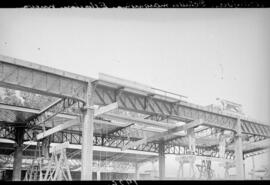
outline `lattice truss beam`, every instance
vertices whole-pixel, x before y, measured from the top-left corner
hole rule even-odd
[[[55,96],[56,97],[62,98],[66,97],[83,101],[85,101],[86,96],[87,82],[94,82],[94,79],[80,75],[74,74],[44,66],[5,56],[0,56],[0,86],[36,93]],[[237,117],[227,113],[210,110],[208,108],[185,102],[172,102],[155,97],[155,94],[146,94],[144,95],[125,91],[124,87],[111,88],[103,85],[99,85],[97,80],[97,86],[94,93],[94,103],[100,105],[107,105],[116,102],[119,104],[119,108],[151,115],[161,115],[175,120],[187,122],[199,119],[203,119],[207,122],[210,122],[218,127],[224,128],[230,130],[235,130],[235,126],[237,121]],[[254,134],[262,136],[270,137],[270,127],[259,123],[259,122],[241,117],[242,132],[248,134]]]
[[[131,124],[122,128],[118,128],[104,135],[95,135],[94,140],[94,146],[104,146],[109,147],[120,148],[130,143],[138,140],[143,137],[143,132],[135,134],[135,137],[130,137],[131,131],[126,129],[130,129],[134,124]],[[57,143],[62,143],[69,140],[72,144],[81,144],[81,132],[68,130],[64,130],[54,134],[50,136],[50,141]],[[183,155],[187,154],[187,147],[183,146],[183,141],[185,141],[186,137],[179,137],[178,135],[177,139],[170,140],[165,146],[166,147],[165,152],[167,154],[174,154]],[[196,148],[196,155],[200,156],[204,156],[219,157],[218,152],[218,148],[215,146],[211,148],[199,147]],[[145,143],[141,145],[136,146],[135,150],[155,152],[158,153],[158,144],[154,142],[148,142],[150,143]],[[198,137],[204,137],[213,135],[221,132],[224,129],[216,128],[207,128],[194,133]],[[14,134],[13,127],[1,127],[2,131],[1,136],[5,138],[13,138]],[[265,139],[265,137],[259,136],[249,135],[247,140],[256,142]],[[225,153],[225,158],[230,159],[234,159],[234,150],[227,150]],[[26,132],[25,136],[25,140],[32,138],[30,132]],[[150,117],[154,120],[158,117]],[[42,128],[40,125],[39,129],[41,132]],[[134,130],[138,132],[135,128]]]
[[[82,104],[79,104],[79,102],[73,99],[67,98],[62,98],[64,99],[59,99],[50,105],[41,110],[39,113],[31,117],[26,120],[26,125],[27,127],[32,128],[36,126],[41,125],[43,124],[45,127],[45,122],[51,119],[57,115],[58,114],[66,110],[72,106],[76,103],[78,103],[78,105],[82,106]]]
[[[212,111],[207,110],[207,108],[199,106],[184,102],[175,103],[157,99],[150,96],[137,95],[127,92],[122,91],[122,93],[120,93],[116,90],[99,85],[95,90],[94,98],[96,104],[105,105],[114,102],[119,102],[119,108],[136,112],[152,115],[160,115],[160,120],[168,118],[173,119],[180,121],[189,122],[198,119],[202,119],[208,122],[217,127],[230,130],[235,130],[235,126],[237,121],[237,116],[229,115],[224,113]],[[248,119],[241,119],[242,129],[243,134],[254,134],[262,136],[270,137],[270,126],[260,124],[255,122]]]
[[[128,126],[120,129],[114,130],[109,133],[105,135],[95,135],[94,140],[94,144],[97,146],[104,146],[111,147],[120,148],[132,142],[139,140],[138,135],[141,135],[142,138],[142,134],[137,134],[136,137],[127,137],[130,133],[126,129],[133,125],[132,124]],[[81,132],[77,131],[66,130],[53,134],[50,138],[51,142],[60,143],[67,141],[69,141],[73,144],[81,144]],[[183,141],[185,141],[186,137],[177,137],[179,138],[168,142],[165,153],[170,154],[185,154],[181,148]],[[140,145],[136,146],[135,150],[145,151],[158,152],[158,144],[154,142],[155,143],[147,143]],[[213,148],[205,149],[197,147],[196,153],[199,155],[204,155],[208,156],[211,149],[212,150],[211,155],[214,157],[218,157],[218,151],[217,147]],[[219,133],[223,129],[213,128],[208,128],[194,133],[199,136],[208,136]],[[12,132],[8,131],[10,130],[12,131],[12,127],[8,128],[2,128],[3,131],[1,132],[3,137],[8,137],[12,138]],[[263,140],[264,138],[260,136],[256,136],[252,137],[250,135],[250,140],[257,141],[260,139]],[[232,158],[233,151],[226,151],[225,158]],[[31,133],[26,132],[25,136],[25,140],[29,139]],[[39,129],[42,130],[41,126]]]
[[[4,56],[0,55],[0,86],[9,88],[47,95],[53,96],[61,98],[66,97],[83,101],[85,100],[86,92],[87,82],[91,78],[86,78],[82,76],[66,72],[48,67],[9,57]]]
[[[0,138],[11,139],[11,140],[15,140],[15,128],[10,126],[1,126],[0,129]]]
[[[53,117],[72,105],[77,101],[85,102],[87,83],[95,80],[90,78],[31,63],[24,61],[8,57],[0,56],[0,86],[58,97],[61,98],[57,102],[41,111],[38,115],[27,120],[29,126],[38,125]],[[237,116],[213,110],[209,110],[208,108],[185,102],[180,101],[174,102],[164,99],[156,97],[155,94],[142,94],[126,91],[124,86],[115,88],[99,84],[99,81],[95,81],[94,104],[102,106],[117,102],[120,109],[150,115],[150,119],[154,119],[158,121],[169,119],[178,121],[189,122],[200,119],[203,119],[206,125],[228,130],[236,131]],[[259,123],[259,122],[245,118],[240,118],[242,133],[265,137],[270,137],[270,127]],[[95,136],[101,138],[102,144],[107,144],[110,146],[120,146],[127,145],[132,139],[125,140],[127,136],[124,136],[124,131],[117,132],[110,134],[110,137],[105,137]],[[135,146],[142,150],[146,149],[151,150],[157,145],[153,142],[148,142],[138,146]],[[75,134],[68,132],[62,131],[53,135],[52,140],[56,135],[62,135],[62,141],[66,137],[71,134]],[[81,137],[79,133],[76,137]],[[61,140],[61,137],[55,137]],[[119,136],[119,140],[115,139]]]
[[[137,138],[132,138],[129,140],[123,136],[119,135],[107,135],[107,137],[103,137],[102,135],[95,135],[94,140],[94,142],[93,140],[95,146],[102,146],[116,148],[120,148],[124,145],[128,144],[128,143],[139,139]],[[54,143],[62,143],[68,141],[72,144],[81,144],[81,132],[77,131],[72,131],[64,130],[54,134],[49,137],[51,142]],[[173,141],[165,145],[165,153],[168,154],[184,155],[188,154],[188,146],[184,146],[178,143],[179,142]],[[217,146],[211,147],[201,147],[197,146],[196,149],[195,154],[198,156],[205,156],[218,158],[219,156],[219,150]],[[158,143],[148,143],[137,146],[133,149],[135,150],[151,152],[155,152],[158,153]],[[232,150],[226,150],[224,158],[229,159],[234,159],[234,151]],[[13,131],[9,129],[2,129],[2,134],[6,133],[6,135],[2,135],[5,139],[7,134],[11,136]],[[244,152],[245,157],[250,155],[252,154],[247,153],[245,154]],[[255,152],[251,152],[251,153],[256,154],[261,152],[259,151]],[[179,139],[183,140],[186,138],[184,137],[180,138]],[[30,137],[25,135],[25,139]],[[13,139],[13,137],[9,138]],[[8,132],[11,131],[11,133]]]

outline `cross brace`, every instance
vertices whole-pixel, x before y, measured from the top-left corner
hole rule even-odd
[[[70,120],[62,124],[48,130],[44,132],[37,135],[37,140],[43,139],[44,138],[55,133],[68,128],[73,126],[80,125],[81,121],[80,122],[80,118],[78,118],[74,120]],[[108,105],[100,108],[96,110],[95,111],[94,116],[98,116],[102,114],[110,111],[117,108],[118,106],[117,102],[112,104]]]
[[[181,126],[170,129],[169,130],[164,132],[160,134],[159,134],[149,137],[143,139],[129,144],[122,147],[122,150],[126,150],[126,149],[135,147],[139,145],[157,140],[163,137],[168,136],[174,133],[198,126],[202,124],[203,124],[203,120],[201,119],[193,121],[192,122]]]

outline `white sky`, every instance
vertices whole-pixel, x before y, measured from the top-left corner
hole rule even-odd
[[[154,87],[188,96],[190,101],[202,105],[208,105],[214,103],[215,98],[219,97],[236,102],[243,105],[245,113],[251,117],[270,124],[270,83],[269,64],[270,54],[269,50],[270,36],[270,9],[131,9],[60,9],[56,10],[50,9],[0,9],[0,54],[6,55],[96,78],[99,72],[105,73],[126,79],[139,82]]]
[[[34,9],[30,10],[22,9],[1,9],[0,14],[0,53],[14,57],[96,78],[99,72],[106,73],[130,80],[140,82],[158,88],[188,96],[190,101],[203,105],[212,104],[217,97],[227,99],[242,104],[246,113],[251,117],[269,123],[270,121],[270,92],[269,63],[270,55],[269,51],[270,15],[270,9],[140,9],[136,10],[116,9]]]

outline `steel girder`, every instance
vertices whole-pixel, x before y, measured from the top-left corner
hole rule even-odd
[[[15,131],[16,127],[12,126],[8,126],[9,125],[5,126],[0,126],[0,138],[7,139],[9,139],[15,141]],[[24,141],[28,141],[33,139],[33,135],[36,134],[32,131],[26,131],[24,134]],[[39,127],[40,130],[43,130],[41,129],[43,128]]]
[[[134,124],[133,123],[129,125],[124,127],[118,128],[117,128],[106,135],[112,135],[123,136],[125,135],[130,138],[130,137],[134,137],[136,141],[139,138],[143,138],[145,137],[144,132],[143,130],[139,129],[132,128],[134,127],[132,126],[136,124]],[[159,115],[151,115],[146,117],[143,119],[147,119],[155,121],[161,121],[165,119],[166,119],[166,117]]]
[[[28,128],[32,128],[41,124],[44,123],[58,114],[64,111],[73,105],[78,102],[78,101],[68,98],[64,98],[58,100],[52,104],[45,108],[39,113],[31,117],[25,121]]]
[[[94,141],[93,141],[95,146],[102,146],[106,147],[119,148],[129,143],[131,141],[127,139],[122,137],[120,137],[110,136],[105,138],[100,136],[101,135],[95,135],[94,137]],[[63,131],[55,134],[51,136],[50,141],[54,143],[62,143],[66,141],[68,141],[72,144],[81,144],[81,136],[77,133],[73,131],[71,132],[67,132]],[[165,154],[170,154],[183,155],[187,154],[187,152],[188,146],[172,145],[166,144],[165,147]],[[218,158],[218,150],[217,148],[209,147],[208,148],[202,147],[196,147],[196,151],[195,153],[200,156],[209,156]],[[134,148],[131,148],[131,150],[136,150],[140,151],[153,152],[158,153],[158,143],[145,143],[147,144],[140,145]],[[226,151],[225,155],[227,159],[232,159],[233,157],[234,152],[232,151]]]
[[[85,102],[86,98],[86,91],[88,82],[93,82],[94,79],[80,75],[70,73],[63,71],[40,65],[17,59],[0,55],[0,86],[42,94],[49,95],[62,98],[67,97],[74,99],[80,100]],[[127,110],[153,115],[157,115],[168,116],[172,119],[187,122],[199,119],[203,119],[214,124],[218,127],[224,128],[230,130],[235,130],[236,128],[237,116],[230,114],[209,109],[205,107],[185,102],[172,102],[155,97],[153,94],[144,95],[128,92],[118,88],[111,88],[97,84],[94,95],[94,104],[106,105],[114,102],[118,102],[120,108]],[[266,125],[260,124],[256,121],[251,120],[244,118],[240,118],[243,133],[270,137],[270,127]]]
[[[197,146],[195,150],[196,157],[197,156],[203,156],[208,157],[219,158],[219,153],[217,148],[209,147],[199,147]],[[188,153],[188,146],[172,145],[166,145],[165,148],[165,154],[183,155],[187,155]],[[225,159],[234,159],[234,151],[226,151],[225,154]]]
[[[87,82],[92,80],[90,78],[84,77],[81,75],[74,74],[45,66],[40,65],[17,59],[0,55],[0,85],[4,87],[27,91],[40,94],[49,95],[62,98],[65,97],[69,97],[74,99],[78,99],[85,102],[86,94]]]
[[[103,137],[102,135],[94,135],[94,146],[101,146],[106,147],[119,148],[123,146],[124,144],[128,144],[129,142],[138,140],[137,138],[133,138],[127,139],[126,135],[107,135],[107,137]],[[68,140],[72,144],[76,144],[81,145],[81,132],[72,130],[65,130],[54,134],[50,136],[49,140],[53,143],[62,143]],[[188,146],[177,144],[173,141],[165,144],[165,154],[184,155],[188,154]],[[195,152],[196,156],[206,156],[210,157],[219,158],[219,154],[217,146],[209,147],[203,147],[197,146]],[[158,143],[149,143],[141,145],[131,149],[132,150],[151,152],[158,153]],[[2,138],[14,140],[15,138],[14,131],[14,127],[10,127],[6,126],[7,127],[0,127],[0,138]],[[264,150],[258,150],[244,153],[244,158],[255,155],[258,155],[267,151],[269,151],[269,148]],[[226,150],[225,155],[225,159],[235,159],[234,151],[230,150]],[[34,133],[29,133],[25,132],[24,139],[26,141],[30,140],[33,136],[30,135]]]
[[[195,137],[197,138],[210,136],[218,133],[222,132],[222,129],[214,127],[208,127],[206,128],[195,132]],[[176,136],[172,137],[166,140],[166,142],[172,142],[177,143],[180,139],[180,142],[183,138],[183,136]]]
[[[114,136],[118,137],[122,137],[122,138],[130,140],[135,141],[139,139],[144,137],[144,131],[143,131],[139,129],[133,128],[134,123],[129,125],[121,128],[116,128],[116,129],[111,131],[107,133],[102,135],[104,137],[109,137],[107,136],[111,137]]]
[[[128,138],[125,136],[108,135],[107,137],[103,137],[102,135],[94,135],[94,142],[93,140],[94,146],[102,146],[106,147],[119,148],[135,140],[135,138],[126,139]],[[71,142],[69,143],[72,144],[81,144],[81,134],[77,133],[75,132],[77,131],[73,131],[65,132],[67,131],[62,131],[57,133],[56,133],[51,136],[50,137],[50,141],[54,143],[61,143],[67,141]],[[146,143],[148,144],[138,146],[138,147],[132,149],[134,150],[151,152],[155,152],[158,153],[158,144],[154,143]]]
[[[237,116],[212,110],[212,111],[204,107],[184,102],[175,103],[157,99],[151,96],[147,96],[135,94],[130,92],[123,92],[119,95],[115,89],[99,85],[97,85],[94,95],[94,100],[95,104],[104,105],[109,104],[114,102],[118,102],[120,108],[122,109],[140,113],[152,115],[159,115],[165,117],[170,117],[170,119],[174,119],[180,121],[189,122],[198,119],[202,119],[207,122],[210,122],[216,125],[216,127],[235,131],[236,129]],[[254,121],[248,119],[244,119],[240,119],[242,126],[242,133],[249,134],[253,134],[268,137],[270,137],[270,127],[266,125],[260,124]]]
[[[9,126],[0,126],[0,138],[6,139],[15,140],[15,127]]]
[[[64,98],[68,98],[85,101],[87,83],[94,80],[92,79],[43,66],[12,58],[0,56],[0,86],[21,90]],[[158,120],[168,118],[186,122],[192,121],[196,119],[203,119],[216,125],[216,127],[235,131],[235,127],[237,120],[237,116],[208,109],[204,107],[184,102],[172,102],[156,98],[152,95],[142,95],[135,93],[127,92],[122,89],[121,90],[107,87],[101,85],[97,85],[94,94],[94,100],[95,104],[106,105],[114,102],[118,102],[120,108],[127,110],[156,116],[161,118],[153,118]],[[270,137],[270,127],[266,125],[260,124],[256,121],[251,120],[244,118],[240,118],[242,133],[247,134],[251,134],[264,137]],[[155,148],[155,143],[148,143],[137,147],[141,150]],[[125,140],[121,139],[120,141],[115,141],[109,142],[109,146],[114,144],[117,146],[124,144]],[[12,137],[12,135],[5,135],[8,137]],[[40,118],[36,120],[40,123]]]
[[[244,154],[244,158],[248,158],[253,156],[263,154],[269,152],[270,152],[269,147],[268,149],[256,151],[247,153]]]

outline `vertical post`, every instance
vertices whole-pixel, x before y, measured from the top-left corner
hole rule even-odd
[[[225,156],[226,146],[226,142],[223,131],[219,136],[219,157],[224,158]]]
[[[44,138],[42,141],[42,156],[44,156],[47,160],[49,157],[49,149],[50,147],[49,138]]]
[[[138,163],[136,161],[135,164],[135,180],[139,180],[140,176],[139,178],[139,167],[140,167]]]
[[[243,155],[242,142],[241,131],[242,133],[241,124],[240,118],[237,118],[237,132],[236,137],[235,150],[235,154],[236,170],[236,175],[238,180],[243,180],[244,178],[244,164]]]
[[[100,171],[99,170],[96,172],[97,176],[97,181],[100,181],[101,179],[100,175]]]
[[[22,165],[23,149],[23,144],[24,128],[20,127],[16,127],[18,128],[15,128],[15,139],[16,143],[14,155],[13,170],[12,180],[15,181],[20,181],[21,179],[21,169]]]
[[[165,148],[164,141],[161,141],[159,144],[159,174],[160,180],[164,180],[165,178]]]
[[[155,178],[155,170],[156,172],[155,167],[155,161],[153,161],[155,160],[151,161],[152,165],[152,173],[150,174],[152,179],[150,180],[154,180]]]
[[[255,178],[255,173],[254,175],[255,169],[255,165],[254,156],[252,156],[252,173],[251,177],[253,181]]]
[[[83,111],[83,115],[82,132],[82,159],[81,180],[92,180],[93,150],[93,137],[94,121],[93,123],[94,117],[94,109],[90,107],[93,105],[93,88],[91,82],[88,82],[87,92],[86,101],[86,110]]]
[[[194,128],[191,128],[187,130],[188,139],[189,143],[188,141],[189,145],[189,150],[190,154],[195,154],[196,142]]]

